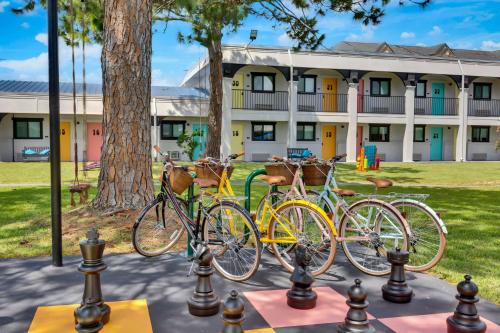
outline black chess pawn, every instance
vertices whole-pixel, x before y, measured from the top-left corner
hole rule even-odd
[[[480,300],[477,296],[478,290],[477,285],[471,281],[471,275],[465,275],[465,280],[461,282],[457,285],[458,294],[454,297],[459,301],[459,303],[453,315],[447,318],[447,333],[485,333],[487,327],[485,323],[479,318],[475,304]]]
[[[108,305],[104,303],[102,296],[100,276],[100,273],[108,267],[102,260],[105,247],[105,241],[99,238],[99,234],[96,229],[92,228],[86,233],[87,239],[80,241],[80,249],[82,254],[83,260],[77,269],[85,275],[85,282],[84,291],[82,299],[81,308],[94,305],[98,307],[102,314],[102,321],[104,325],[109,321],[111,309]],[[75,324],[77,321],[77,309],[75,312]],[[92,311],[87,309],[86,312],[90,312]]]
[[[295,254],[295,267],[290,279],[293,284],[291,289],[287,293],[287,304],[291,307],[298,309],[310,309],[316,307],[317,295],[312,289],[311,286],[314,281],[314,277],[310,271],[309,267],[311,256],[303,245],[296,245]]]
[[[354,285],[349,288],[348,293],[348,299],[346,302],[349,307],[344,323],[337,327],[337,333],[375,333],[376,331],[369,321],[365,310],[369,304],[367,300],[367,294],[365,290],[361,285],[361,279],[356,279]]]
[[[223,313],[222,317],[224,321],[224,327],[221,333],[243,333],[242,323],[244,320],[244,302],[239,296],[237,291],[232,290],[229,296],[224,303],[223,309]]]
[[[84,305],[75,309],[74,315],[77,323],[75,327],[75,330],[80,333],[94,333],[98,332],[102,329],[104,324],[102,323],[103,314],[100,308],[95,304],[91,304],[87,305]]]
[[[197,283],[194,293],[187,301],[190,314],[197,316],[209,316],[217,314],[219,311],[220,305],[220,301],[213,291],[211,283],[211,276],[214,272],[211,266],[213,256],[207,246],[198,251],[199,254],[196,260],[198,264],[194,271],[197,276],[198,276]]]
[[[391,265],[391,271],[388,283],[382,286],[382,295],[385,300],[396,303],[410,303],[413,293],[412,289],[406,284],[404,265],[408,263],[409,259],[409,252],[397,248],[394,250],[389,250],[387,253],[387,259]]]

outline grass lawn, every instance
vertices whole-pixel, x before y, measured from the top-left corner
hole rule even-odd
[[[370,174],[393,179],[398,184],[389,191],[419,193],[427,193],[431,195],[426,202],[440,213],[448,228],[447,249],[442,262],[430,272],[453,283],[460,281],[465,273],[471,274],[478,285],[482,296],[496,303],[500,303],[500,191],[500,163],[422,163],[414,164],[392,163],[383,163],[381,170],[377,172],[359,173],[353,171],[353,166],[343,164],[338,167],[338,177],[340,181],[350,183],[349,187],[361,192],[371,192],[371,187],[366,185],[365,177]],[[50,188],[46,186],[5,186],[0,186],[0,258],[26,256],[50,255]],[[111,217],[104,216],[98,220],[101,232],[108,243],[106,252],[123,252],[132,251],[130,243],[130,227],[136,217],[134,211]],[[0,184],[49,184],[49,165],[45,163],[0,163]],[[62,196],[65,214],[63,222],[64,228],[64,254],[79,254],[78,239],[83,237],[87,227],[96,223],[91,213],[76,214],[70,213],[68,192],[65,185]],[[256,163],[242,163],[237,166],[232,178],[237,192],[242,193],[244,180],[248,173],[263,165]],[[62,178],[64,185],[72,182],[72,163],[62,163]],[[253,208],[265,190],[265,186],[255,186],[252,194]],[[88,173],[88,181],[96,182],[98,174],[97,170]],[[155,178],[158,173],[159,165],[155,164]],[[91,198],[96,193],[94,188],[91,192]]]

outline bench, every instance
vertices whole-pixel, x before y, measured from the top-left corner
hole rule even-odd
[[[50,147],[46,146],[41,146],[39,147],[25,147],[22,151],[22,155],[23,161],[48,161],[49,159]]]
[[[70,203],[72,207],[75,207],[76,205],[74,198],[74,193],[78,193],[79,195],[79,203],[82,204],[86,203],[88,198],[88,191],[91,186],[89,183],[77,183],[79,184],[74,184],[70,186],[69,193],[70,191]]]
[[[309,149],[305,148],[287,148],[287,158],[290,159],[298,159],[312,155],[311,151]]]

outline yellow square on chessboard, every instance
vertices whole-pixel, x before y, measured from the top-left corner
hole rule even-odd
[[[115,333],[132,332],[153,333],[146,300],[130,300],[128,301],[105,302],[111,307],[111,314],[109,322],[103,328],[99,333]],[[80,304],[71,304],[69,305],[45,306],[38,307],[29,329],[27,333],[51,333],[55,332],[62,333],[75,333],[74,311]]]

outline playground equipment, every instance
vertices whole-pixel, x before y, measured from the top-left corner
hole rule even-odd
[[[378,153],[375,145],[366,145],[360,149],[360,154],[357,158],[356,171],[378,170],[380,166],[380,157]]]

